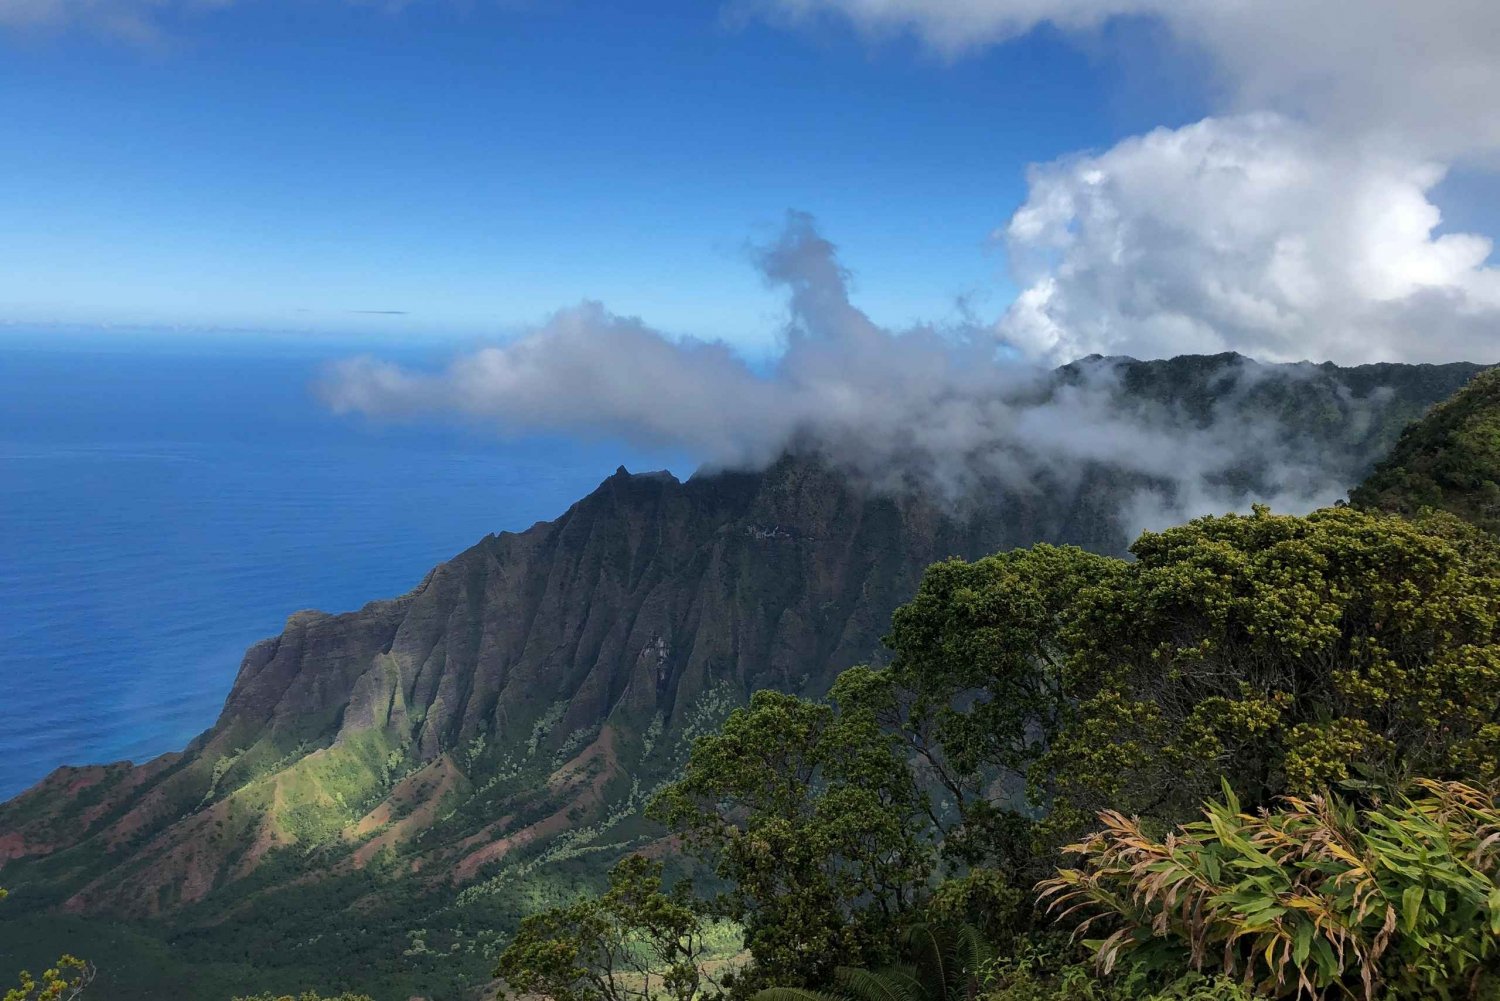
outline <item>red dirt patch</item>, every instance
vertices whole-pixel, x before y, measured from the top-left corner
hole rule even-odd
[[[480,868],[489,863],[501,859],[511,851],[528,845],[542,838],[554,836],[572,824],[569,814],[578,807],[593,807],[602,801],[604,790],[608,783],[619,772],[615,728],[606,725],[597,738],[574,758],[552,773],[547,780],[548,790],[567,797],[559,809],[541,820],[480,848],[461,859],[453,868],[452,883],[457,884],[473,879]]]
[[[22,858],[30,855],[43,853],[40,849],[30,846],[23,834],[18,832],[9,834],[0,835],[0,864],[7,860]]]
[[[353,840],[385,827],[384,831],[358,848],[351,859],[355,868],[362,868],[384,848],[393,847],[432,825],[444,800],[464,779],[462,772],[448,755],[444,754],[397,784],[383,802],[345,832],[346,839]],[[400,810],[407,811],[399,820],[393,819]]]

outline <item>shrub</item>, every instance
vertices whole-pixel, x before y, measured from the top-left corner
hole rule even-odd
[[[1111,929],[1105,938],[1088,943],[1103,974],[1127,964],[1142,971],[1194,969],[1233,975],[1272,996],[1431,998],[1485,998],[1500,985],[1500,817],[1494,795],[1461,783],[1422,780],[1415,795],[1358,809],[1334,796],[1287,797],[1275,809],[1247,815],[1226,786],[1224,800],[1206,805],[1204,821],[1184,825],[1161,841],[1147,836],[1139,821],[1115,812],[1101,813],[1104,830],[1066,850],[1080,857],[1081,867],[1062,870],[1039,888],[1058,918],[1081,917],[1075,936],[1095,927]]]

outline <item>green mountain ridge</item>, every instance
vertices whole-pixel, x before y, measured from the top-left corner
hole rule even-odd
[[[1423,421],[1406,428],[1389,455],[1378,463],[1373,474],[1352,493],[1351,502],[1364,507],[1410,515],[1427,508],[1447,511],[1492,532],[1500,532],[1500,483],[1495,482],[1500,466],[1500,374],[1492,370],[1481,373],[1453,397],[1437,405]]]
[[[0,808],[0,876],[14,892],[0,936],[0,959],[20,965],[66,934],[74,952],[151,954],[161,941],[198,968],[183,996],[226,997],[236,976],[277,987],[311,982],[357,985],[381,997],[456,997],[485,981],[500,937],[525,912],[566,895],[628,849],[653,847],[660,835],[639,813],[650,793],[677,772],[691,741],[759,688],[820,694],[843,667],[880,657],[880,637],[928,564],[953,554],[969,558],[1046,540],[1119,554],[1130,540],[1121,510],[1151,479],[1110,463],[1085,463],[1052,481],[994,489],[959,507],[918,493],[872,493],[814,451],[797,451],[759,472],[702,473],[687,480],[620,470],[555,521],[490,537],[432,571],[412,592],[341,616],[299,611],[281,634],[249,649],[217,723],[183,750],[146,763],[64,768]],[[1271,430],[1282,447],[1317,457],[1335,484],[1358,482],[1410,421],[1469,381],[1479,366],[1265,366],[1226,354],[1155,362],[1094,358],[1057,371],[1054,389],[1108,372],[1120,413],[1159,412],[1189,427],[1233,419]],[[153,997],[182,973],[152,960],[105,971],[112,997]],[[1237,470],[1248,498],[1265,479],[1265,469]]]

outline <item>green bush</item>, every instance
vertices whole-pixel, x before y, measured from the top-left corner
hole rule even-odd
[[[1229,977],[1186,974],[1159,989],[1148,989],[1141,978],[1101,979],[1088,965],[1072,964],[1050,973],[1032,970],[1005,970],[1000,973],[994,988],[985,995],[985,1001],[1250,1001],[1254,996],[1245,987]]]
[[[1088,941],[1101,974],[1115,970],[1220,972],[1243,979],[1270,996],[1428,998],[1492,998],[1500,987],[1500,814],[1495,795],[1461,783],[1423,780],[1417,794],[1359,809],[1332,796],[1288,797],[1275,809],[1247,815],[1226,787],[1224,801],[1208,803],[1203,821],[1184,825],[1160,841],[1145,834],[1139,821],[1109,810],[1100,815],[1104,830],[1067,850],[1080,857],[1080,867],[1062,870],[1039,888],[1061,919],[1080,918],[1075,934],[1106,929],[1104,938]]]

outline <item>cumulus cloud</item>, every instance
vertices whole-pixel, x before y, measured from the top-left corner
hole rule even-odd
[[[1189,514],[1243,505],[1246,469],[1254,472],[1256,495],[1301,510],[1336,498],[1350,469],[1293,443],[1286,427],[1244,420],[1245,398],[1264,371],[1246,363],[1218,385],[1215,419],[1195,420],[1122,393],[1113,364],[1083,364],[1065,379],[1000,349],[984,326],[887,330],[850,302],[848,276],[808,215],[792,214],[782,238],[755,254],[762,276],[788,296],[785,351],[768,371],[755,371],[723,344],[672,338],[592,302],[563,311],[519,340],[458,357],[442,371],[415,371],[368,358],[347,360],[331,368],[321,390],[335,410],[385,416],[459,412],[513,433],[554,430],[685,449],[711,467],[759,467],[789,449],[815,451],[877,489],[899,491],[912,486],[959,501],[996,484],[1009,491],[1047,490],[1059,498],[1080,487],[1089,469],[1108,468],[1139,478],[1129,528],[1167,524]],[[1350,400],[1349,441],[1361,439],[1360,402]]]
[[[1479,234],[1434,234],[1441,214],[1428,196],[1445,172],[1440,164],[1331,140],[1307,126],[1279,115],[1265,113],[1206,120],[1177,130],[1162,129],[1123,142],[1100,155],[1070,157],[1032,170],[1028,198],[1002,231],[1024,288],[998,329],[1003,337],[1035,357],[1065,360],[1093,352],[1165,356],[1190,351],[1236,350],[1267,360],[1413,361],[1498,360],[1500,341],[1500,271],[1488,265],[1492,242]]]
[[[1104,153],[1075,155],[1032,169],[1028,200],[1001,231],[1022,291],[997,333],[1036,357],[1061,360],[1089,351],[1126,351],[1145,356],[1229,348],[1266,358],[1340,361],[1494,359],[1500,346],[1500,286],[1484,235],[1435,233],[1442,218],[1432,193],[1453,163],[1484,169],[1500,164],[1500,65],[1493,43],[1500,35],[1500,5],[1490,0],[1221,0],[1190,4],[1174,0],[759,0],[758,9],[784,21],[840,16],[868,33],[911,32],[949,57],[1023,34],[1045,23],[1071,33],[1091,30],[1119,17],[1152,18],[1205,55],[1225,96],[1223,113],[1195,124],[1128,139]]]

